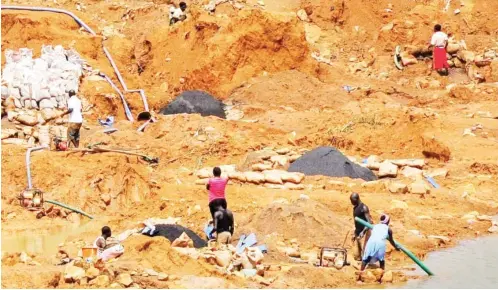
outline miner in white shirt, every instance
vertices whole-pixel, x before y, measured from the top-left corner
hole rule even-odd
[[[71,143],[77,148],[79,147],[80,131],[82,124],[83,120],[82,113],[82,105],[81,101],[76,94],[74,90],[69,91],[68,109],[66,114],[69,114],[68,129],[68,148]]]
[[[428,47],[433,47],[433,68],[440,73],[448,74],[449,65],[447,61],[446,48],[448,44],[448,35],[441,31],[441,25],[437,24],[434,28],[434,33],[431,39],[430,46]]]

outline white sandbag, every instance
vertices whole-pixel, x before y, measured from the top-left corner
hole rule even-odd
[[[273,184],[283,184],[281,177],[282,172],[278,170],[267,170],[263,172],[265,180],[265,182]]]
[[[304,180],[305,176],[303,173],[297,172],[283,172],[281,175],[281,177],[282,181],[297,184],[301,183]]]
[[[296,184],[288,182],[287,181],[284,185],[285,189],[292,190],[304,190],[305,188],[306,187],[302,184]]]
[[[210,179],[206,178],[204,179],[199,179],[195,181],[195,184],[198,185],[207,185],[207,184],[209,180]]]
[[[57,111],[52,108],[45,108],[41,109],[41,116],[43,119],[44,120],[54,119],[57,115],[61,115]],[[47,100],[44,100],[41,102],[45,101]]]
[[[236,172],[236,165],[232,164],[233,165],[222,165],[218,167],[221,169],[222,173],[225,173]]]
[[[281,155],[274,155],[276,156],[271,156],[270,160],[273,164],[274,165],[273,168],[281,167],[285,167],[289,165],[289,162],[288,157]]]
[[[263,185],[267,188],[272,189],[285,189],[285,186],[282,184],[277,184],[265,183],[265,185]]]
[[[31,100],[31,108],[34,109],[38,109],[38,102],[37,104],[36,100]]]
[[[31,98],[31,89],[29,85],[27,84],[22,84],[20,88],[20,92],[21,98]]]
[[[23,105],[20,100],[20,98],[15,98],[14,101],[15,107],[19,109],[23,107]]]
[[[37,124],[38,122],[37,118],[34,116],[29,115],[25,114],[21,114],[23,115],[16,115],[18,116],[14,119],[16,120],[22,124],[25,125],[29,126],[33,126]]]
[[[249,182],[256,184],[264,183],[265,181],[265,175],[259,172],[245,172],[245,176],[248,183]]]
[[[44,145],[46,146],[50,145],[50,136],[49,132],[50,126],[46,125],[48,126],[40,126],[39,129],[39,141],[40,145]]]
[[[399,159],[397,160],[388,160],[392,163],[398,166],[407,166],[419,168],[423,168],[423,167],[425,164],[425,160],[423,159]]]
[[[242,172],[229,172],[228,175],[229,178],[235,180],[242,182],[247,182],[245,174]]]
[[[50,100],[50,93],[48,89],[40,89],[36,94],[35,98],[34,98],[37,102],[41,102],[43,100]]]
[[[41,110],[46,109],[52,109],[56,107],[54,105],[50,98],[47,99],[44,99],[39,102],[39,107]]]
[[[8,87],[4,86],[1,86],[1,96],[2,100],[3,100],[9,97],[10,96]]]
[[[209,178],[213,177],[212,168],[202,168],[196,172],[196,176],[201,179]]]
[[[21,145],[25,145],[26,144],[26,140],[18,138],[7,138],[9,139],[3,139],[2,142],[4,144]]]
[[[259,163],[257,164],[253,164],[251,167],[252,170],[257,171],[261,171],[270,170],[272,169],[272,165],[268,164]]]

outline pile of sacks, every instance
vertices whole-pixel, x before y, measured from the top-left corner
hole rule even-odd
[[[6,64],[2,74],[2,84],[1,91],[2,101],[12,96],[15,108],[38,109],[49,109],[58,108],[62,109],[67,107],[68,91],[71,90],[78,92],[80,79],[83,74],[83,65],[85,62],[75,50],[66,50],[60,45],[54,48],[51,46],[42,46],[41,58],[33,59],[33,50],[26,48],[22,48],[18,51],[6,50],[5,53]]]
[[[243,183],[250,183],[258,185],[263,185],[266,187],[274,189],[280,189],[301,190],[305,188],[302,183],[304,179],[305,175],[298,172],[288,172],[284,170],[272,169],[269,167],[268,169],[260,168],[256,168],[257,170],[253,171],[241,172],[237,171],[235,165],[224,165],[220,167],[222,173],[222,177],[227,177],[231,180]],[[199,185],[203,185],[207,184],[208,180],[213,177],[213,167],[204,168],[196,172],[196,176],[199,178],[195,183]]]

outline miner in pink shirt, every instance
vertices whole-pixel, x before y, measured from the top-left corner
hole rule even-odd
[[[214,214],[217,208],[221,205],[226,211],[227,207],[227,203],[225,197],[225,189],[228,182],[228,178],[221,178],[221,169],[218,167],[214,167],[213,172],[214,178],[210,178],[206,187],[209,192],[209,206],[211,215],[214,220]]]

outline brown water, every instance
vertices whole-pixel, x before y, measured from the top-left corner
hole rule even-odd
[[[429,254],[424,262],[435,275],[424,279],[408,281],[404,288],[421,288],[425,289],[432,288],[454,288],[458,289],[465,288],[478,288],[483,289],[488,288],[498,288],[498,235],[495,235],[462,242],[456,247],[435,252]],[[421,269],[417,268],[413,275],[426,275]]]

